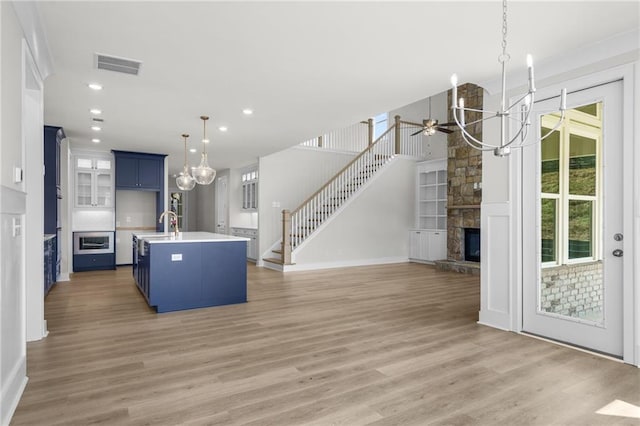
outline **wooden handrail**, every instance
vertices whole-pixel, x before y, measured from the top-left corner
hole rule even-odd
[[[400,120],[401,125],[402,124],[405,124],[414,126],[419,127],[424,127],[424,125],[422,124],[412,122],[408,121]]]
[[[374,148],[380,140],[386,136],[389,132],[395,128],[395,125],[393,125],[390,127],[368,147],[355,157],[320,188],[304,201],[295,209],[289,214],[293,215],[296,213],[305,205],[328,186],[342,174],[346,170],[354,163]]]

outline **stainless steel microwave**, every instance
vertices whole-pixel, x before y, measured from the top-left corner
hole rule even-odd
[[[74,255],[89,254],[95,254],[114,253],[114,232],[110,231],[101,231],[97,232],[74,232]]]

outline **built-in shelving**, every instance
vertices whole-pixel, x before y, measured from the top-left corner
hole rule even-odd
[[[418,191],[418,220],[417,227],[420,229],[431,229],[446,230],[447,224],[447,172],[445,168],[444,170],[439,170],[423,171],[418,173],[419,186]]]

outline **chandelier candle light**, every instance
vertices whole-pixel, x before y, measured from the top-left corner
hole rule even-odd
[[[201,160],[199,166],[192,168],[193,177],[198,184],[203,185],[207,185],[211,184],[214,180],[216,176],[216,170],[209,166],[208,161],[206,150],[206,145],[209,141],[206,136],[206,121],[210,118],[207,116],[201,116],[200,119],[203,120],[203,148]]]
[[[187,138],[190,136],[187,134],[181,134],[184,139],[184,164],[183,171],[176,179],[176,184],[179,189],[187,191],[192,190],[195,186],[196,182],[194,178],[189,174],[189,170],[187,162]]]
[[[483,151],[493,151],[495,155],[500,157],[509,155],[512,147],[522,147],[527,135],[530,124],[530,115],[534,101],[535,87],[533,61],[531,55],[527,55],[528,79],[528,91],[512,104],[508,106],[506,96],[506,64],[511,56],[506,52],[507,42],[507,7],[506,0],[503,0],[502,45],[502,54],[497,58],[502,68],[502,91],[501,106],[499,111],[491,111],[464,107],[464,98],[457,99],[457,91],[458,79],[456,73],[451,76],[452,92],[452,111],[455,122],[461,130],[462,136],[466,143],[473,148]],[[500,117],[500,130],[501,136],[499,144],[482,142],[470,134],[467,128],[476,124],[495,117]],[[558,128],[564,119],[566,107],[566,89],[562,88],[560,98],[560,117],[556,126],[538,140],[540,141],[546,138]],[[508,140],[507,131],[508,118],[514,121],[520,126],[512,139]],[[465,119],[465,112],[470,112],[491,115],[466,123]]]

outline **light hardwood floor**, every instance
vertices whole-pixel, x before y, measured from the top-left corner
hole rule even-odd
[[[50,333],[45,340],[28,344],[28,369],[29,383],[12,421],[16,425],[83,425],[99,423],[118,425],[171,424],[340,425],[421,425],[620,424],[639,425],[639,419],[598,415],[594,412],[616,399],[640,406],[640,370],[634,367],[542,341],[476,324],[479,301],[479,279],[473,276],[439,272],[429,266],[411,263],[283,274],[249,265],[249,303],[158,315],[148,308],[132,281],[131,268],[75,274],[71,282],[57,284],[46,299],[45,307]]]

